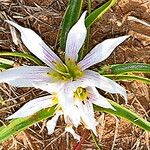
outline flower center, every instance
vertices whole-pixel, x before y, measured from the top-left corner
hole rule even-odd
[[[75,80],[83,75],[83,71],[80,70],[79,66],[76,65],[76,63],[70,60],[68,60],[66,64],[67,65],[57,64],[56,69],[58,71],[52,71],[47,74],[57,80],[62,80],[67,81],[69,79]]]
[[[79,100],[84,101],[88,100],[89,98],[89,94],[86,89],[87,88],[78,87],[76,91],[74,93],[74,97]]]

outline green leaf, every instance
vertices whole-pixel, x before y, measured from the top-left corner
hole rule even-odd
[[[0,52],[0,56],[11,56],[23,58],[28,59],[32,61],[36,64],[39,65],[43,65],[43,64],[40,60],[33,56],[29,54],[22,53],[18,52]]]
[[[0,70],[3,70],[8,69],[13,67],[13,66],[8,64],[0,63]]]
[[[112,104],[111,105],[117,110],[115,111],[111,109],[103,108],[102,108],[96,105],[94,105],[94,108],[96,111],[109,113],[127,120],[135,125],[136,125],[142,129],[144,129],[146,131],[150,132],[150,122],[149,122],[146,120],[145,120],[139,116],[135,113],[122,106],[111,100],[108,101]]]
[[[0,58],[0,63],[4,64],[13,65],[14,63],[14,61],[2,58]]]
[[[2,142],[6,140],[12,136],[17,134],[33,125],[34,124],[38,122],[48,118],[52,116],[53,116],[53,115],[55,111],[55,107],[50,107],[52,108],[44,109],[31,116],[23,118],[16,119],[11,121],[10,124],[5,127],[5,126],[0,127],[0,142]]]
[[[140,63],[128,63],[124,64],[117,64],[106,66],[101,67],[98,71],[99,71],[100,74],[106,74],[110,73],[115,74],[124,74],[132,72],[133,73],[150,73],[150,64]]]
[[[77,21],[78,20],[81,13],[81,9],[83,1],[84,0],[70,0],[69,4],[64,15],[64,17],[62,23],[62,27],[60,35],[60,46],[63,50],[65,48],[67,36],[69,31],[71,28]]]
[[[112,73],[115,74],[122,74],[130,72],[145,73],[150,73],[150,64],[138,63],[129,63],[125,64],[119,64],[111,65],[110,68]]]
[[[129,81],[133,80],[137,80],[147,84],[150,84],[150,79],[144,77],[133,75],[117,75],[112,74],[108,75],[104,75],[104,76],[117,81],[124,81],[122,80],[127,81],[128,81],[131,80]]]
[[[86,27],[88,28],[96,21],[105,13],[118,1],[116,0],[110,0],[103,5],[98,8],[88,15],[85,21]]]
[[[8,60],[9,59],[0,58],[0,70],[3,70],[8,69],[13,67],[14,61]]]

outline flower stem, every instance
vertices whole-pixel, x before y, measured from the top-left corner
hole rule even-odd
[[[95,135],[91,130],[91,134],[93,139],[95,143],[97,148],[99,149],[97,150],[102,150],[102,149],[97,140]]]
[[[81,150],[82,148],[82,144],[85,140],[88,135],[88,132],[87,131],[89,130],[85,129],[83,134],[82,138],[75,147],[75,150]]]

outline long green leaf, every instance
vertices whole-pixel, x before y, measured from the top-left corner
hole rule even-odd
[[[126,64],[119,64],[111,65],[110,68],[112,73],[115,74],[122,74],[130,72],[134,72],[145,73],[150,73],[150,64],[138,63],[128,63]]]
[[[117,0],[109,0],[108,2],[98,8],[88,15],[85,21],[86,25],[87,29],[88,28],[96,21],[105,13],[115,4]]]
[[[69,4],[64,15],[64,17],[62,23],[62,27],[60,35],[60,46],[63,50],[65,48],[67,36],[70,29],[77,21],[79,17],[81,12],[81,8],[82,6],[83,0],[70,0]]]
[[[14,61],[8,60],[9,59],[0,58],[0,70],[3,70],[8,69],[13,67]]]
[[[131,80],[129,81],[136,80],[137,80],[147,84],[150,84],[150,79],[144,77],[133,75],[115,75],[111,74],[109,75],[104,75],[104,76],[112,79],[118,81],[124,81],[122,80],[127,81],[128,81]]]
[[[3,70],[8,69],[14,67],[12,65],[4,64],[5,63],[0,63],[0,70]]]
[[[0,58],[0,63],[4,64],[13,65],[14,63],[14,61],[2,58]]]
[[[17,134],[33,125],[34,124],[38,122],[48,118],[49,117],[53,116],[53,115],[55,111],[55,107],[50,107],[52,108],[45,109],[38,112],[34,115],[33,116],[17,119],[11,121],[10,124],[5,127],[5,126],[0,127],[0,142],[2,142],[6,140],[12,136]]]
[[[127,120],[135,125],[136,125],[141,128],[145,130],[146,131],[150,132],[150,122],[149,122],[146,120],[145,120],[137,115],[137,114],[120,105],[113,101],[109,100],[109,101],[116,110],[117,111],[111,110],[113,109],[102,108],[98,106],[94,105],[95,110],[101,112],[105,112],[110,114],[114,114],[114,115],[122,118]]]
[[[40,60],[35,57],[31,55],[19,52],[0,52],[0,56],[10,56],[19,57],[31,60],[32,61],[38,65],[43,65],[43,64]]]
[[[104,75],[107,74],[111,73],[114,74],[126,74],[131,72],[134,73],[150,73],[150,64],[140,63],[128,63],[124,64],[117,64],[106,66],[101,67],[98,71],[99,73]]]

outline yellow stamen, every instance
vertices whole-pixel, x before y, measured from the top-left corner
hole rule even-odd
[[[84,101],[88,100],[89,98],[89,94],[85,88],[79,87],[78,87],[76,91],[74,93],[74,97],[79,100]]]
[[[61,80],[66,81],[71,79],[74,80],[81,77],[82,75],[83,77],[83,71],[81,71],[80,67],[73,61],[69,59],[66,63],[66,65],[61,64],[57,64],[56,66],[56,70],[54,70],[50,72],[47,73],[49,76],[57,80]]]

